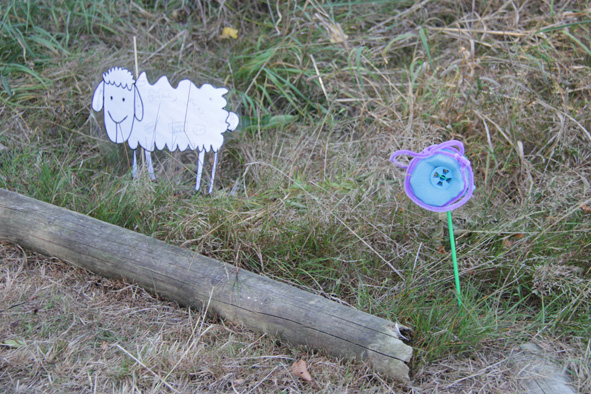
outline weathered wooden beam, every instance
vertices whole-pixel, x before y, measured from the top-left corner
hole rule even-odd
[[[56,257],[108,277],[124,278],[179,304],[202,309],[208,305],[209,310],[228,320],[242,323],[248,328],[264,332],[295,345],[305,345],[321,349],[334,356],[367,360],[374,370],[392,378],[405,381],[409,379],[409,363],[412,356],[412,348],[403,343],[398,330],[392,322],[354,309],[259,275],[232,266],[181,248],[169,245],[153,238],[12,192],[0,189],[0,238],[52,257]]]
[[[530,342],[513,349],[508,357],[509,363],[515,373],[515,380],[516,380],[521,392],[531,394],[574,394],[577,392],[571,387],[572,381],[566,372],[566,367],[558,364],[538,345]]]

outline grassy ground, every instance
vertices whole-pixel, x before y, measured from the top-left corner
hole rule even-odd
[[[134,230],[341,301],[368,312],[412,327],[415,358],[410,386],[384,380],[359,363],[332,359],[308,349],[296,349],[226,321],[211,320],[153,297],[131,284],[106,279],[12,245],[0,244],[0,391],[15,392],[416,392],[513,392],[518,390],[507,352],[526,341],[536,342],[566,367],[577,390],[591,392],[591,262],[591,195],[591,119],[589,111],[591,17],[585,1],[284,1],[262,0],[214,2],[158,1],[139,2],[27,1],[8,0],[0,6],[0,186]],[[241,128],[227,135],[213,196],[192,194],[196,164],[195,153],[156,153],[157,182],[130,178],[130,148],[107,141],[100,115],[90,109],[92,94],[104,71],[114,65],[134,68],[133,36],[137,37],[139,67],[153,80],[166,73],[173,83],[185,78],[230,87],[229,106],[241,115]],[[477,190],[470,203],[453,212],[466,313],[458,314],[449,252],[441,218],[412,204],[403,192],[403,173],[387,161],[395,149],[419,150],[451,138],[463,141],[475,172]],[[299,358],[306,359],[315,382],[302,383],[289,374],[289,366]],[[238,29],[238,38],[220,38],[224,26]]]

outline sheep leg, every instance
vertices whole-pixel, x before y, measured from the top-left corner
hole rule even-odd
[[[202,173],[204,161],[205,151],[205,149],[202,150],[198,152],[198,165],[197,172],[196,181],[195,192],[199,191],[200,187]]]
[[[214,160],[213,164],[212,173],[211,177],[209,190],[208,193],[211,194],[213,190],[214,185],[215,175],[217,165],[218,153],[217,151],[214,151]]]
[[[133,150],[133,155],[132,172],[132,177],[135,178],[137,177],[137,165],[136,154],[136,150]]]
[[[145,156],[146,162],[148,166],[148,173],[151,180],[155,180],[155,178],[153,164],[151,156],[151,152],[147,150],[145,150]]]

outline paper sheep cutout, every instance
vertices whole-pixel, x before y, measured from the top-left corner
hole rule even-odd
[[[191,149],[198,152],[197,174],[195,190],[199,191],[205,155],[206,151],[213,151],[214,157],[209,194],[213,189],[218,153],[224,141],[223,133],[235,130],[239,122],[238,115],[224,109],[227,103],[223,96],[229,91],[225,88],[216,88],[209,84],[204,84],[199,88],[190,80],[182,80],[175,89],[170,84],[166,76],[162,76],[154,85],[148,82],[145,71],[141,73],[136,82],[130,70],[119,67],[114,67],[105,72],[93,95],[92,108],[98,112],[103,110],[105,127],[109,139],[117,144],[127,142],[134,152],[132,171],[134,178],[137,173],[136,150],[139,144],[144,150],[150,178],[155,179],[151,155],[154,149],[163,150],[166,146],[170,151]]]

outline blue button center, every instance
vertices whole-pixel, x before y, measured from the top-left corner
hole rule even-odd
[[[430,179],[432,185],[437,188],[444,190],[448,188],[452,181],[452,172],[448,169],[442,166],[439,166],[434,169],[431,174]]]

